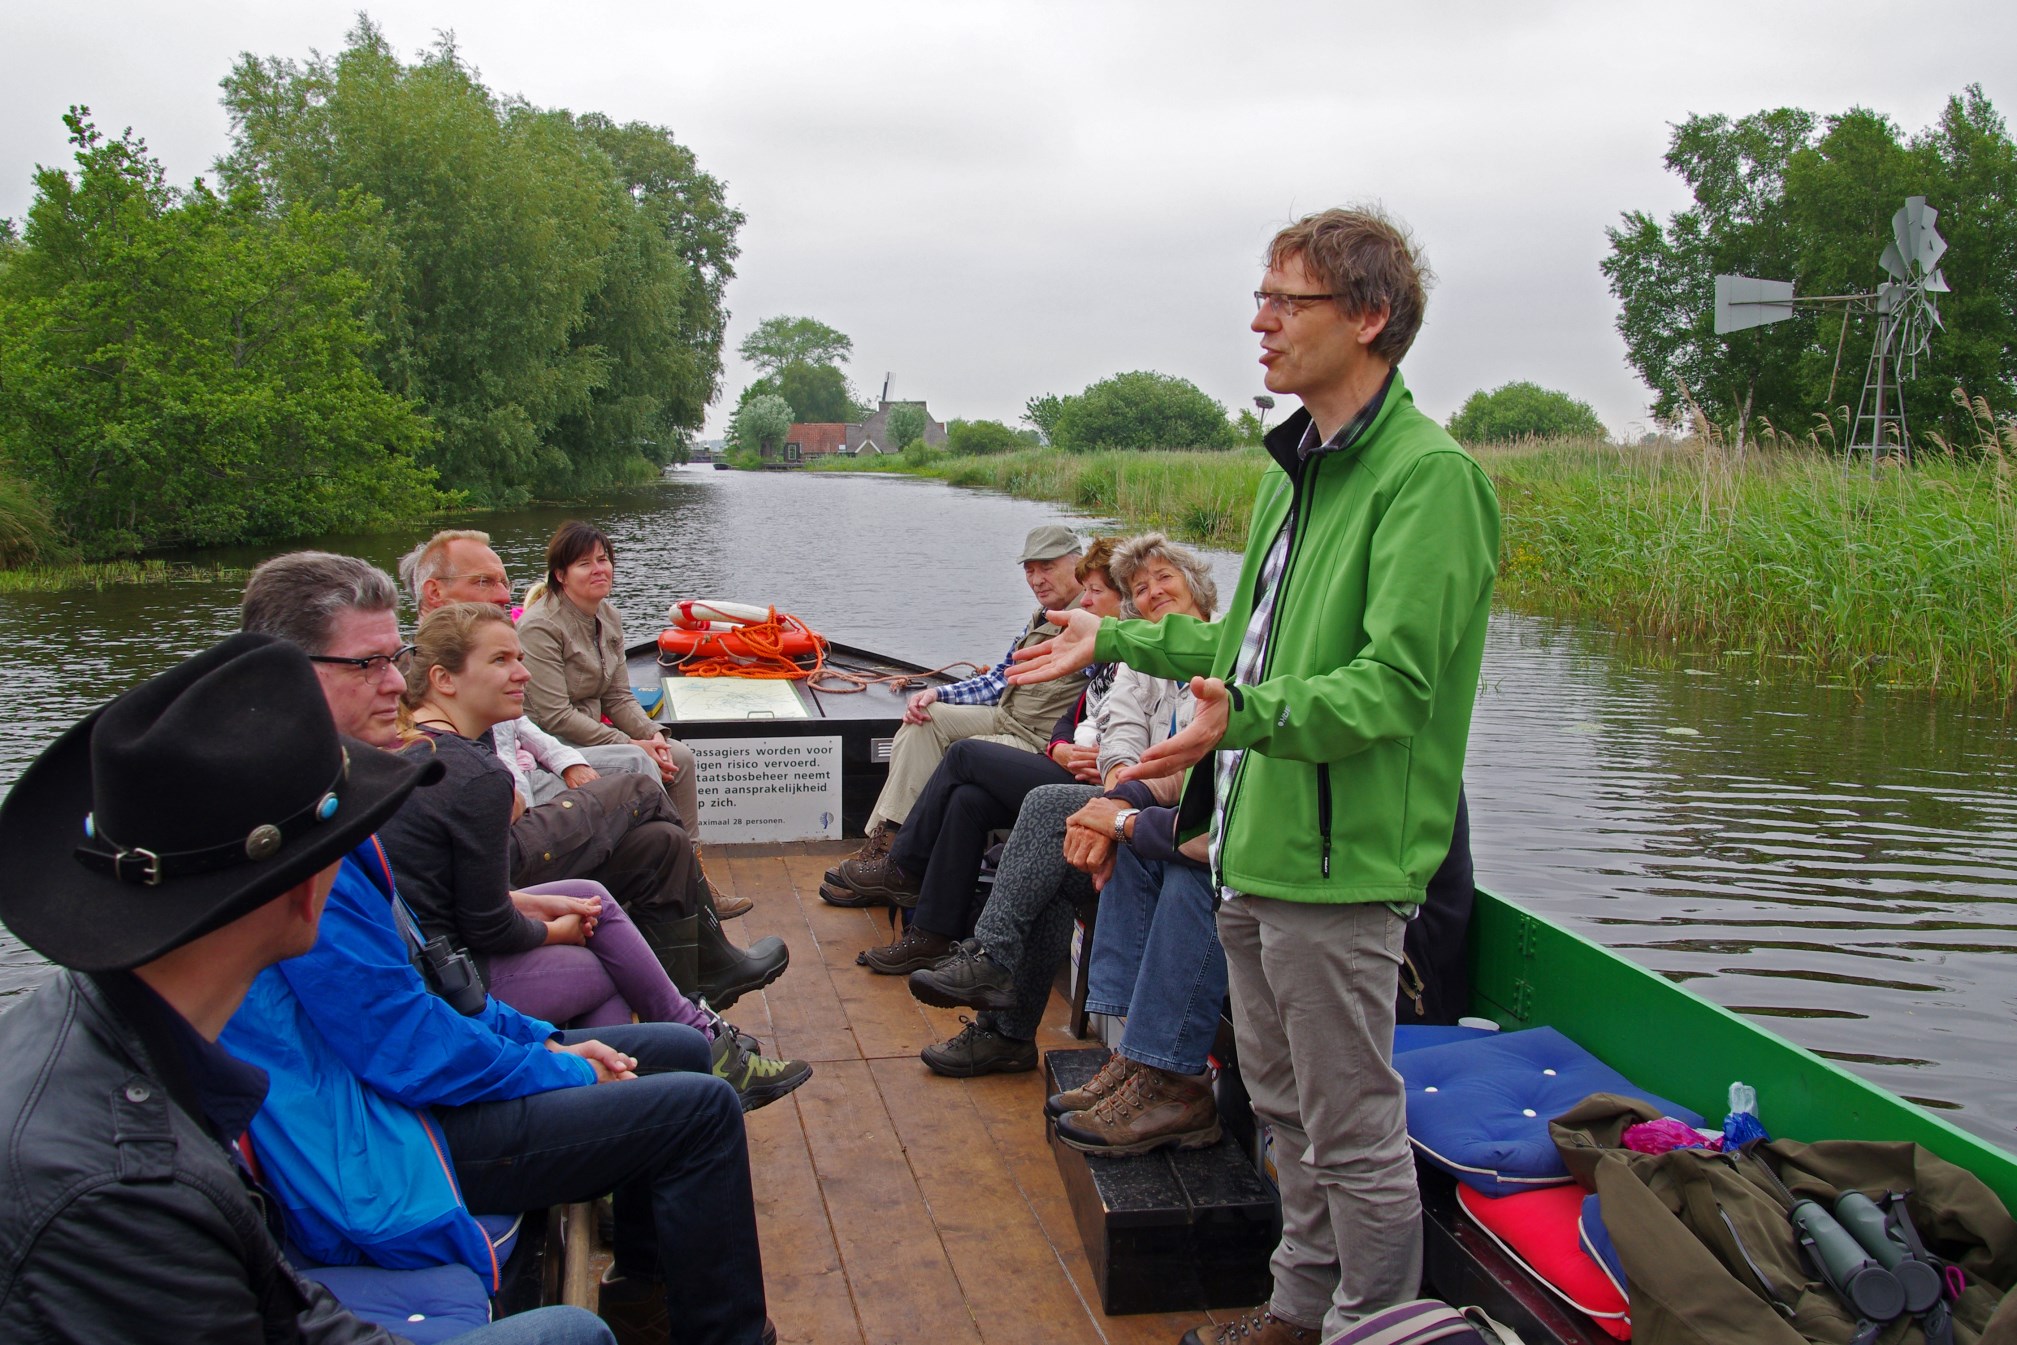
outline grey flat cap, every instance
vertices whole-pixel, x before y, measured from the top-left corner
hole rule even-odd
[[[1028,534],[1023,551],[1018,562],[1045,561],[1082,552],[1082,546],[1076,535],[1063,525],[1040,525]]]

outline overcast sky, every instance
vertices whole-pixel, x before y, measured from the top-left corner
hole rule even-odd
[[[1686,194],[1660,164],[1672,124],[1686,116],[1790,105],[1826,113],[1867,105],[1913,132],[1935,120],[1947,96],[1977,81],[2006,116],[2017,106],[2017,4],[1997,3],[1610,3],[1220,4],[684,4],[383,0],[368,10],[407,57],[448,29],[489,86],[533,102],[670,126],[745,211],[723,398],[709,418],[716,435],[749,373],[732,348],[763,317],[808,313],[853,337],[852,380],[872,398],[890,371],[896,396],[927,398],[935,416],[1016,420],[1031,394],[1068,393],[1121,370],[1152,369],[1189,378],[1233,409],[1263,390],[1248,320],[1264,242],[1288,218],[1333,204],[1375,199],[1414,228],[1440,278],[1407,372],[1419,404],[1444,419],[1475,389],[1527,378],[1589,401],[1616,432],[1644,429],[1648,394],[1625,363],[1599,261],[1621,210],[1674,211]],[[59,117],[68,103],[89,104],[102,127],[138,130],[178,183],[206,172],[228,139],[216,85],[240,51],[297,58],[340,48],[356,6],[319,0],[106,0],[82,9],[21,1],[0,11],[0,216],[25,212],[35,164],[70,163]]]

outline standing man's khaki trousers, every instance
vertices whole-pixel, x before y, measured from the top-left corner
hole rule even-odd
[[[1362,1316],[1417,1296],[1423,1270],[1419,1193],[1406,1129],[1404,1087],[1391,1062],[1397,984],[1406,922],[1383,903],[1315,905],[1235,894],[1219,908],[1218,927],[1226,958],[1241,1073],[1257,1118],[1271,1126],[1284,1229],[1273,1258],[1271,1311],[1286,1322],[1333,1336]]]

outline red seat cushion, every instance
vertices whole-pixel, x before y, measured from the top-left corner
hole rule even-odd
[[[1550,1187],[1494,1198],[1459,1183],[1457,1196],[1464,1211],[1498,1244],[1564,1300],[1593,1319],[1598,1327],[1619,1340],[1630,1340],[1631,1332],[1628,1303],[1617,1287],[1581,1245],[1578,1225],[1585,1192],[1576,1184]]]

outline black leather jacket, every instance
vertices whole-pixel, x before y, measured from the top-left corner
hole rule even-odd
[[[284,1261],[253,1192],[196,1115],[171,1041],[144,1010],[146,992],[134,982],[60,972],[49,984],[0,1018],[0,1134],[6,1149],[0,1173],[0,1339],[9,1342],[307,1342],[311,1345],[394,1345],[398,1338],[349,1314],[322,1287],[298,1277]]]

